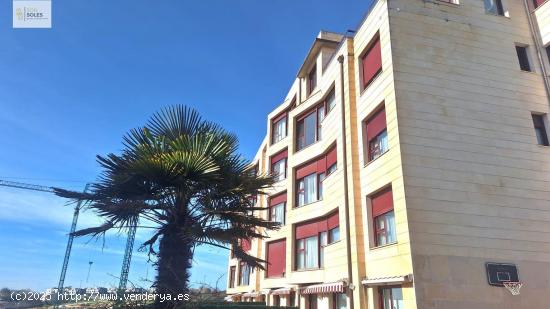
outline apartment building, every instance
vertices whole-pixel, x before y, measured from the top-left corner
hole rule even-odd
[[[269,238],[262,240],[243,240],[240,246],[268,262],[266,271],[252,269],[229,257],[227,297],[235,301],[265,301],[268,305],[308,308],[366,308],[370,309],[457,308],[547,308],[550,291],[550,205],[549,88],[550,1],[535,0],[376,0],[352,35],[319,32],[284,101],[266,117],[266,135],[254,159],[258,172],[277,175],[277,182],[267,196],[258,197],[258,204],[267,210],[257,214],[281,223],[281,230],[266,232]],[[524,283],[519,295],[512,295],[504,285],[518,281]]]

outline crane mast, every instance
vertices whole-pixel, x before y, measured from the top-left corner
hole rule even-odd
[[[72,249],[72,245],[74,240],[74,232],[76,231],[76,227],[81,206],[81,201],[78,201],[73,214],[73,218],[70,230],[66,249],[62,268],[60,277],[58,285],[58,293],[61,294],[63,293],[64,285],[65,278],[68,266],[70,255]],[[84,189],[84,192],[87,192],[89,185],[87,183]]]

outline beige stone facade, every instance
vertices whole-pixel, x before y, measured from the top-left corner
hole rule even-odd
[[[272,173],[272,157],[286,150],[286,178],[278,182],[267,196],[258,197],[258,204],[269,209],[271,198],[286,191],[284,225],[277,231],[265,231],[270,238],[260,241],[252,239],[250,253],[267,260],[269,242],[285,239],[285,262],[283,275],[271,276],[265,271],[253,270],[248,284],[239,284],[240,264],[230,257],[228,272],[234,267],[233,283],[228,282],[227,294],[237,301],[264,301],[268,304],[306,308],[428,309],[481,308],[548,308],[550,291],[550,149],[535,128],[533,114],[544,122],[547,137],[549,135],[548,56],[546,48],[550,42],[550,1],[530,0],[502,0],[499,7],[489,7],[491,0],[377,0],[354,34],[348,35],[321,32],[314,42],[283,103],[267,116],[266,135],[254,160],[260,173]],[[316,267],[304,267],[298,254],[300,227],[337,214],[339,236],[323,246],[322,259],[304,261]],[[308,203],[301,202],[301,196],[309,194],[308,189],[302,190],[298,177],[311,162],[321,160],[336,145],[336,169],[324,166],[316,188],[318,197]],[[513,296],[503,287],[490,285],[486,268],[488,262],[514,265],[524,285],[519,296]],[[370,126],[382,109],[385,114],[385,144],[383,153],[372,160]],[[378,197],[390,190],[392,227],[380,228]],[[368,71],[364,64],[377,39],[381,50],[381,69],[367,82]],[[300,124],[315,106],[318,114],[315,141],[304,147],[298,147],[311,128]],[[280,119],[283,112],[287,114],[284,138],[274,143],[274,119]],[[529,70],[521,63],[519,50],[524,51]],[[319,245],[323,240],[321,233],[330,232],[331,226],[319,229]],[[394,299],[393,307],[383,304],[384,299]],[[267,210],[258,215],[270,218],[271,211]],[[307,247],[304,256],[314,252]]]

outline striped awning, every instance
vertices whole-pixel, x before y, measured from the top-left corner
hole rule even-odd
[[[233,300],[241,296],[241,293],[238,293],[234,294],[228,295],[227,294],[226,299],[231,299]]]
[[[340,293],[344,292],[344,288],[345,288],[344,282],[341,281],[339,282],[328,283],[313,285],[303,288],[302,289],[300,293],[303,294],[313,294],[334,293]]]
[[[390,285],[400,284],[412,282],[413,280],[413,275],[411,274],[407,274],[409,275],[393,276],[378,277],[366,278],[360,282],[363,283],[361,284],[368,286]]]
[[[272,290],[272,295],[288,295],[292,292],[292,288],[288,287],[284,288],[280,288],[273,291]]]
[[[260,294],[256,292],[247,292],[249,293],[245,293],[241,296],[246,297],[256,297]]]

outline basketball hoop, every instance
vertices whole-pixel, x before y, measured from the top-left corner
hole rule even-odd
[[[511,281],[506,281],[508,282],[503,282],[504,287],[513,295],[518,295],[520,294],[520,290],[523,285],[523,283],[519,281],[515,282]]]

